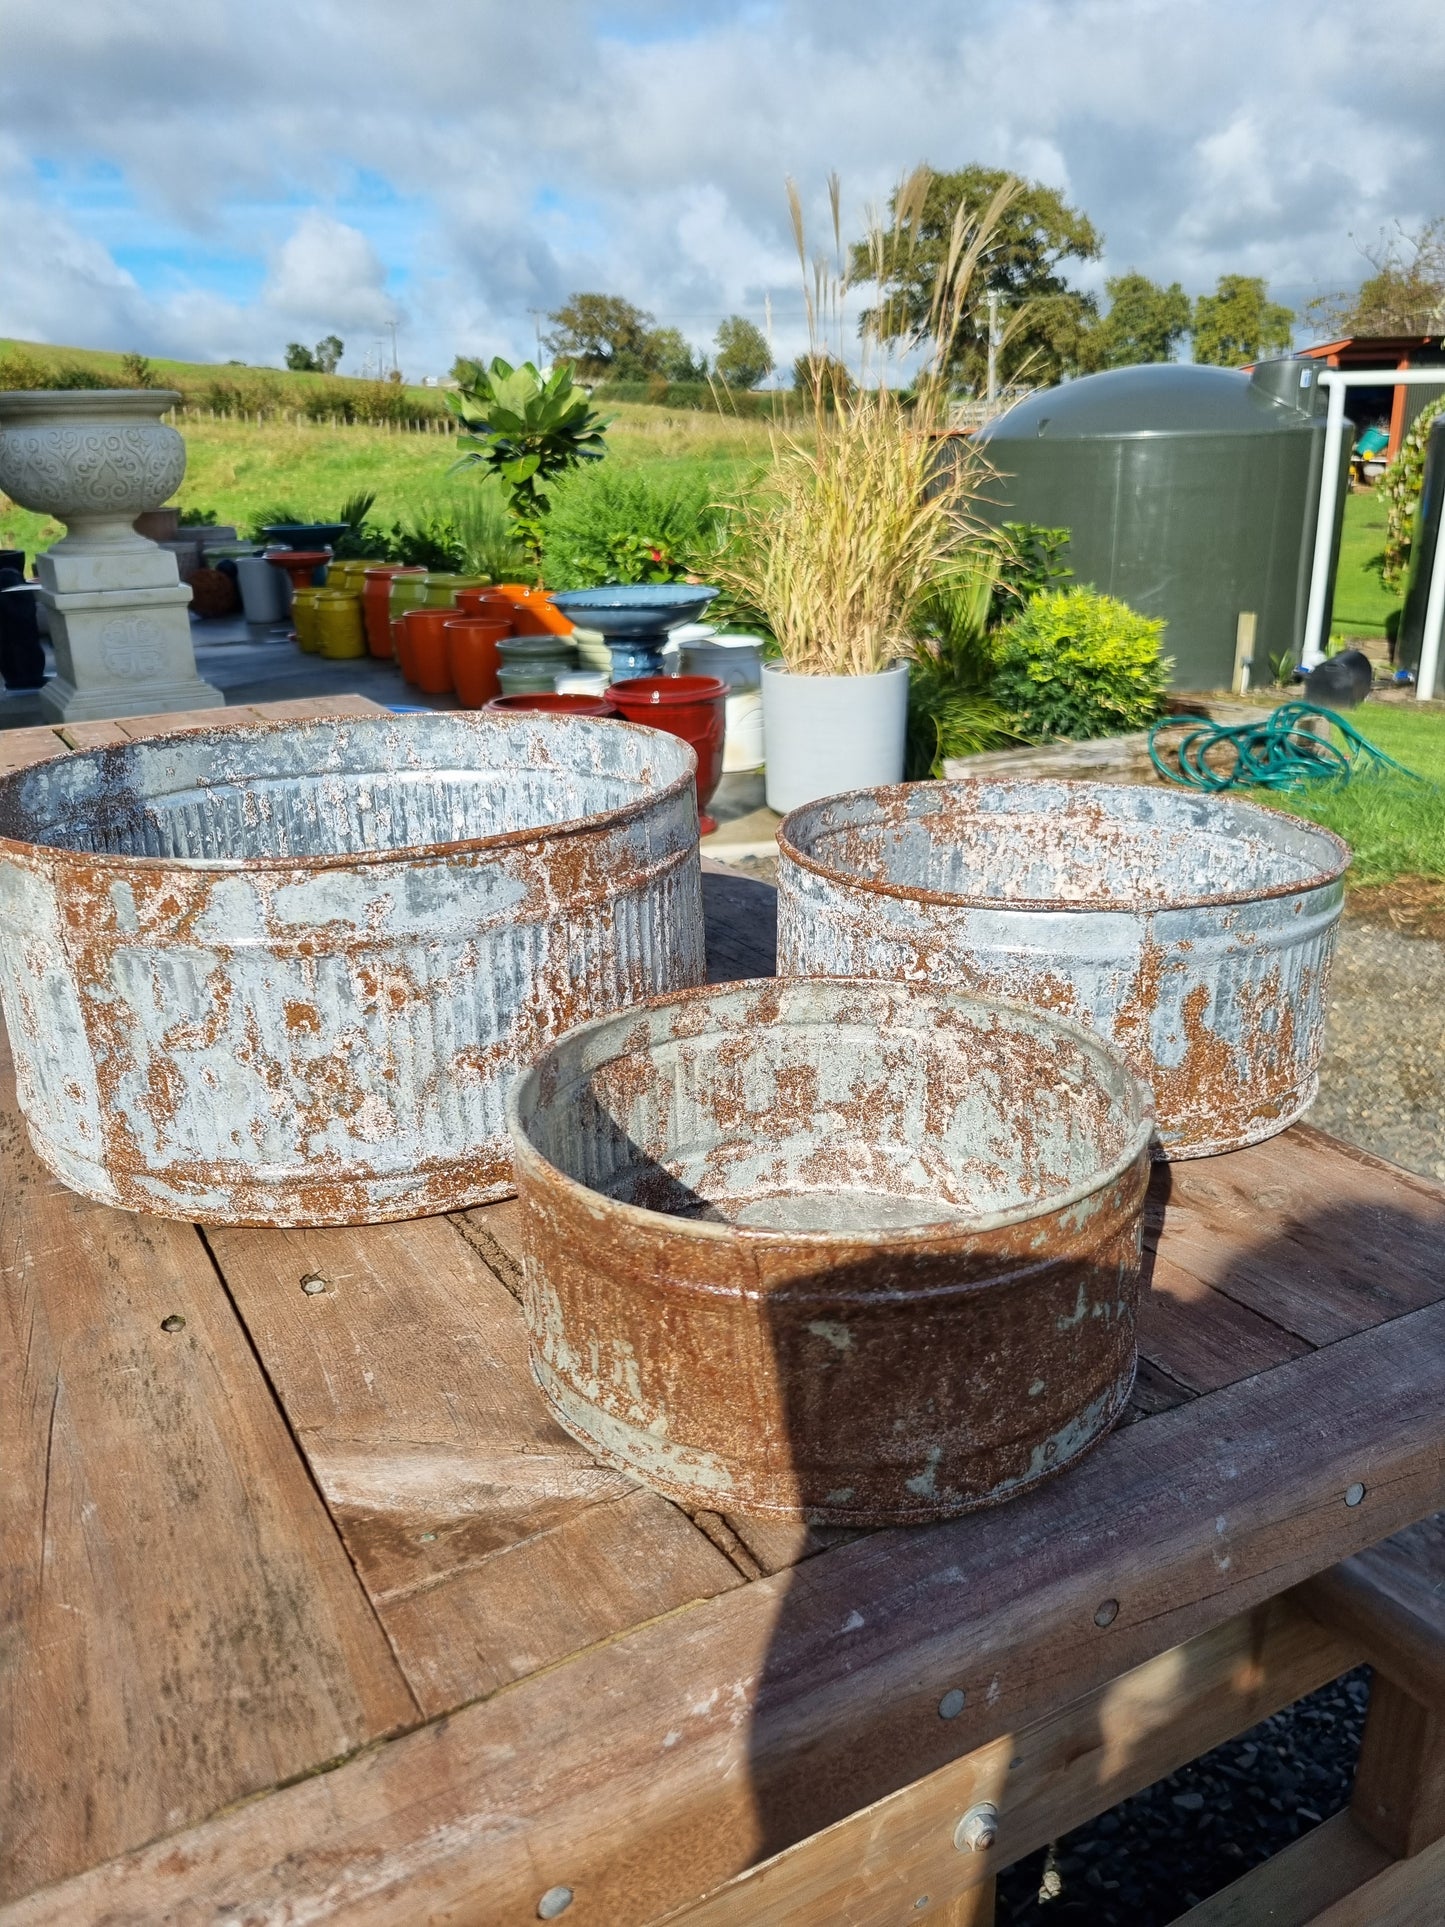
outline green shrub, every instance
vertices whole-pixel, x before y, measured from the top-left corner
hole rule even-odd
[[[682,410],[709,411],[742,417],[771,419],[797,403],[784,392],[733,390],[721,382],[671,382],[655,377],[636,381],[617,380],[600,383],[592,390],[592,400],[599,405],[614,403],[636,403]]]
[[[1143,729],[1157,716],[1170,665],[1159,653],[1164,622],[1145,618],[1121,602],[1085,587],[1039,593],[997,634],[992,691],[1021,732],[1034,739],[1085,739]]]
[[[725,516],[711,500],[712,488],[701,476],[667,487],[638,472],[602,467],[567,480],[559,489],[543,531],[543,579],[554,589],[593,587],[608,583],[673,582],[705,566],[708,554],[714,549]]]
[[[1422,489],[1426,451],[1432,422],[1445,410],[1445,396],[1428,403],[1412,423],[1379,485],[1387,510],[1387,535],[1381,575],[1386,588],[1399,593],[1404,589],[1409,571],[1415,518]]]
[[[1020,739],[992,688],[992,666],[987,628],[989,611],[997,588],[997,557],[980,556],[969,566],[952,572],[934,585],[919,607],[911,651],[905,774],[910,781],[942,777],[944,760],[1013,746]]]
[[[1073,577],[1073,572],[1061,559],[1071,537],[1068,529],[1028,523],[1006,522],[1000,526],[1004,542],[1000,549],[988,619],[990,629],[1001,627],[1035,596],[1061,585]]]

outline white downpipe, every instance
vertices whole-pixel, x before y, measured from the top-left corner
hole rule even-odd
[[[1315,540],[1301,661],[1304,668],[1311,669],[1323,659],[1325,612],[1331,589],[1330,574],[1342,439],[1345,419],[1346,384],[1332,380],[1334,371],[1328,371],[1320,378],[1330,390]]]
[[[1301,661],[1304,668],[1312,668],[1324,657],[1324,614],[1330,586],[1329,578],[1347,389],[1351,387],[1386,387],[1445,384],[1445,369],[1323,370],[1317,379],[1330,391],[1319,505]],[[1430,700],[1440,668],[1442,631],[1445,627],[1445,529],[1444,525],[1437,540],[1427,600],[1416,689],[1417,700]]]
[[[1421,654],[1417,675],[1416,693],[1419,700],[1429,700],[1434,694],[1439,673],[1442,637],[1442,631],[1445,627],[1445,517],[1437,533],[1424,619]]]

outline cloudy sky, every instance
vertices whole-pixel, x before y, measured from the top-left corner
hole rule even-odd
[[[818,238],[826,228],[826,174],[837,167],[852,225],[913,163],[1003,165],[1060,187],[1104,232],[1107,258],[1079,273],[1086,286],[1131,266],[1199,293],[1229,270],[1262,274],[1290,305],[1361,278],[1359,242],[1445,211],[1445,3],[1393,0],[1387,16],[1354,0],[926,0],[891,9],[850,0],[611,0],[290,0],[0,0],[5,98],[0,130],[0,335],[213,360],[279,362],[287,340],[341,334],[352,371],[395,331],[408,377],[445,372],[455,352],[532,352],[537,316],[578,287],[623,293],[704,346],[728,311],[762,320],[770,296],[780,361],[801,346],[801,307],[783,181],[797,176]]]

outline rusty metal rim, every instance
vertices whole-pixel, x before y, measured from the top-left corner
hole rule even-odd
[[[1077,915],[1169,913],[1173,911],[1246,904],[1306,894],[1336,882],[1353,861],[1353,852],[1343,839],[1322,826],[1275,807],[1230,798],[1230,808],[1300,824],[1335,847],[1339,859],[1334,866],[1297,881],[1253,890],[1157,900],[1138,898],[1088,904],[1070,900],[989,897],[910,887],[830,866],[805,853],[791,839],[788,826],[805,812],[827,804],[877,797],[892,789],[926,789],[955,791],[1023,779],[977,777],[860,789],[800,805],[784,817],[775,834],[779,848],[790,860],[833,883],[899,899],[954,907],[998,911],[1035,911]],[[1136,786],[1091,782],[1086,779],[1038,778],[1071,790],[1099,789],[1122,790]]]
[[[569,1190],[579,1201],[591,1200],[620,1215],[621,1221],[641,1228],[666,1223],[681,1235],[748,1248],[767,1246],[824,1249],[838,1246],[917,1249],[991,1232],[1067,1210],[1115,1184],[1150,1147],[1156,1124],[1151,1090],[1126,1061],[1094,1033],[1066,1019],[998,999],[979,998],[963,991],[929,988],[928,993],[989,1011],[999,1010],[1066,1034],[1091,1057],[1102,1057],[1128,1076],[1138,1099],[1140,1118],[1124,1148],[1111,1162],[1066,1191],[1002,1211],[949,1218],[917,1226],[883,1228],[877,1231],[789,1230],[681,1217],[626,1203],[581,1183],[547,1159],[528,1137],[520,1117],[521,1097],[538,1080],[542,1061],[586,1031],[633,1024],[646,1011],[717,999],[722,993],[765,993],[798,981],[872,994],[916,986],[892,986],[875,978],[831,977],[824,979],[753,978],[699,986],[639,1002],[622,1011],[576,1025],[553,1040],[541,1057],[513,1082],[504,1106],[516,1166],[524,1166]]]
[[[581,720],[658,736],[687,749],[693,765],[661,788],[618,808],[571,819],[451,842],[407,846],[377,852],[359,851],[346,854],[215,858],[152,857],[82,851],[0,835],[0,855],[38,858],[48,864],[74,863],[118,871],[216,873],[318,873],[334,869],[375,869],[389,864],[448,859],[524,846],[544,835],[549,840],[619,827],[694,784],[698,758],[690,746],[668,732],[614,718],[549,717],[538,711],[534,726],[568,728]],[[340,723],[377,727],[397,717],[335,715],[230,726],[208,733],[226,738],[262,738],[313,724]],[[515,718],[436,712],[469,727],[515,727]],[[165,747],[209,732],[195,728],[137,739],[136,747]],[[0,789],[62,758],[56,757],[0,774]],[[68,752],[70,756],[98,759],[128,745],[120,744]]]

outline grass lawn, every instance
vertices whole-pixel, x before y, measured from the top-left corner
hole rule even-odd
[[[364,489],[377,493],[376,519],[408,521],[478,486],[473,476],[447,474],[458,453],[449,436],[356,426],[245,422],[221,419],[185,421],[188,472],[176,499],[187,508],[215,509],[220,521],[246,527],[261,510],[285,503],[318,520],[329,520],[343,501]],[[769,458],[769,423],[694,410],[670,410],[634,404],[616,404],[609,433],[609,462],[621,467],[659,471],[682,480],[704,473],[725,497]],[[23,547],[30,555],[61,537],[62,524],[11,504],[0,495],[0,546]]]
[[[1360,773],[1344,786],[1326,784],[1298,793],[1253,792],[1255,800],[1305,816],[1335,831],[1350,844],[1355,857],[1347,879],[1351,885],[1375,885],[1411,877],[1445,879],[1445,703],[1369,704],[1352,713],[1349,719],[1360,734],[1424,780],[1416,781],[1393,772]]]
[[[1386,534],[1386,505],[1379,489],[1347,494],[1331,623],[1332,631],[1345,636],[1384,637],[1388,617],[1401,606],[1402,598],[1384,587],[1377,558],[1383,556]]]

